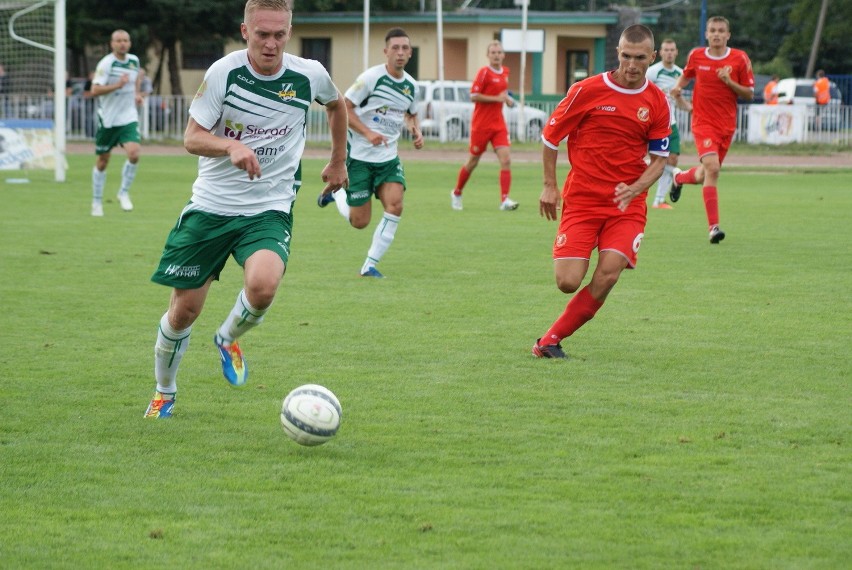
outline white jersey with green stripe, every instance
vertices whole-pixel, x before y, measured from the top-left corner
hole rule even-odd
[[[678,80],[683,74],[683,69],[674,64],[671,69],[666,69],[662,61],[649,66],[645,77],[652,82],[666,94],[669,103],[671,123],[672,125],[676,124],[675,111],[675,103],[670,94],[671,89],[674,87]]]
[[[258,75],[251,66],[245,49],[227,55],[213,64],[208,70],[189,109],[190,116],[201,126],[219,137],[237,140],[254,151],[261,166],[261,176],[250,181],[245,171],[235,168],[228,157],[199,157],[197,178],[193,185],[192,207],[220,215],[251,215],[270,210],[290,212],[301,182],[300,163],[305,144],[306,122],[312,100],[324,105],[338,99],[338,91],[325,68],[318,62],[284,53],[281,71],[272,76]]]
[[[136,106],[136,83],[140,68],[139,58],[132,54],[126,54],[124,61],[118,59],[114,54],[110,53],[98,62],[92,83],[99,85],[112,85],[118,83],[123,75],[128,75],[128,81],[120,88],[112,92],[97,97],[98,114],[102,126],[109,128],[127,125],[138,121],[138,112]]]
[[[345,97],[354,103],[356,113],[365,126],[383,135],[388,143],[384,145],[375,145],[351,128],[348,133],[349,157],[366,162],[377,163],[390,161],[398,156],[397,145],[405,119],[405,113],[416,114],[416,102],[417,86],[412,76],[405,72],[402,79],[396,79],[387,73],[386,65],[382,64],[368,69],[362,73],[345,93]]]

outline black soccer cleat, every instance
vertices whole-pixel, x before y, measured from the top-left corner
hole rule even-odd
[[[533,346],[532,351],[533,356],[540,358],[559,358],[564,359],[568,358],[561,346],[561,344],[549,345],[539,345],[540,337]]]
[[[673,173],[672,179],[672,183],[669,190],[669,197],[671,202],[674,203],[678,201],[681,195],[682,188],[683,184],[678,184],[675,182],[677,174],[680,174],[681,172],[677,167]]]
[[[710,227],[709,236],[709,240],[711,244],[717,244],[722,241],[725,237],[725,232],[717,225]]]

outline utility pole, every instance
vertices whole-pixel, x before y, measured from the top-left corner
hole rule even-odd
[[[812,78],[814,73],[814,69],[821,39],[822,29],[823,31],[824,23],[826,17],[829,0],[822,0],[820,11],[818,18],[810,55],[805,76],[807,78]]]

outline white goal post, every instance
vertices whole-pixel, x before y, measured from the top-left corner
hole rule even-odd
[[[66,171],[66,0],[0,0],[0,12],[5,29],[0,31],[3,37],[0,43],[0,65],[4,66],[3,89],[0,95],[3,99],[3,105],[0,109],[0,119],[20,118],[16,108],[12,113],[12,105],[23,105],[26,110],[45,98],[44,86],[48,85],[52,94],[52,113],[55,181],[64,183]],[[39,66],[37,62],[52,61],[52,66]]]

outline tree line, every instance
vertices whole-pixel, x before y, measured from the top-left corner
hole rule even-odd
[[[178,43],[224,46],[229,40],[238,40],[243,3],[233,0],[136,0],[132,2],[116,2],[112,0],[75,0],[67,4],[69,62],[73,76],[86,76],[91,63],[86,56],[86,46],[101,46],[108,52],[109,34],[117,28],[125,29],[132,35],[133,51],[145,63],[150,47],[161,64],[152,74],[155,92],[168,82],[174,95],[184,93],[179,74]],[[722,15],[731,22],[731,46],[743,49],[750,55],[756,72],[783,76],[804,76],[817,23],[819,3],[813,0],[774,0],[770,2],[734,0],[707,0],[707,16]],[[852,0],[832,0],[829,5],[815,67],[831,74],[852,74],[852,58],[848,57],[849,39],[852,35]],[[658,15],[658,23],[652,27],[658,41],[668,37],[676,41],[680,49],[679,62],[682,66],[690,48],[700,44],[703,34],[699,29],[701,0],[685,0],[667,7],[648,11]],[[529,11],[606,11],[621,6],[644,9],[670,3],[660,0],[530,0]],[[350,0],[292,0],[294,4],[294,25],[298,26],[299,13],[344,12],[360,11],[361,2]],[[435,0],[371,0],[371,13],[408,13],[435,10]],[[469,9],[488,9],[519,10],[512,0],[474,0],[467,2]],[[465,4],[465,0],[444,0],[442,6],[445,12],[455,11]]]

